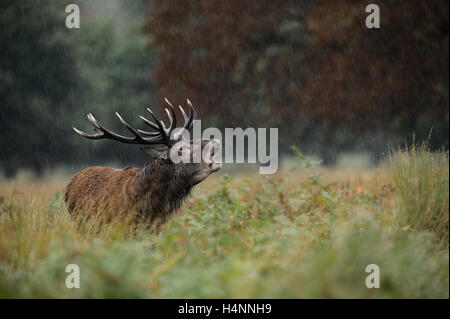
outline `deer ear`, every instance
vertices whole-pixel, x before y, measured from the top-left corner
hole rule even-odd
[[[142,151],[146,154],[151,158],[156,159],[167,159],[168,157],[168,149],[161,149],[150,147],[141,147],[141,151]]]

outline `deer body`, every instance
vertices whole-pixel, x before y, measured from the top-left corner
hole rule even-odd
[[[180,176],[174,176],[167,166],[165,172],[160,170],[161,166],[156,163],[149,163],[143,168],[132,168],[116,169],[108,167],[90,167],[83,170],[74,176],[67,186],[65,197],[69,211],[79,210],[94,213],[107,213],[119,217],[131,212],[152,222],[157,219],[166,220],[168,216],[179,208],[183,201],[189,194],[193,186],[188,179],[184,179]]]
[[[118,135],[103,128],[92,115],[88,115],[89,120],[97,131],[102,131],[97,135],[89,135],[75,129],[78,134],[88,138],[109,138],[134,144],[137,139],[140,144],[165,144],[169,148],[159,149],[150,147],[140,148],[148,155],[149,160],[143,168],[135,168],[127,167],[123,169],[96,166],[87,168],[74,175],[66,188],[65,197],[66,205],[70,213],[75,212],[88,215],[99,214],[110,219],[125,217],[132,215],[152,223],[156,220],[164,223],[170,215],[180,207],[183,202],[190,193],[192,188],[213,173],[221,168],[221,164],[214,161],[215,151],[220,143],[218,140],[202,140],[197,143],[176,139],[176,143],[169,140],[167,129],[161,127],[160,133],[139,131],[143,133],[152,134],[153,138],[144,138],[135,130],[126,125],[132,133],[139,136],[134,139]],[[191,160],[195,151],[206,151],[207,159],[197,163],[189,161],[174,163],[171,158],[171,151],[174,150]],[[186,123],[184,128],[190,128],[195,112],[191,107],[190,122],[181,108]],[[173,113],[170,126],[173,131]],[[144,119],[156,127],[160,126],[158,125]],[[126,123],[118,115],[122,122]]]

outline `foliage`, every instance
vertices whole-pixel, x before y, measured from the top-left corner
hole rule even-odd
[[[88,142],[73,133],[71,126],[90,131],[84,114],[91,112],[108,128],[127,134],[113,114],[117,111],[132,124],[137,124],[138,114],[150,106],[160,105],[164,96],[182,104],[188,96],[197,107],[205,126],[234,127],[279,127],[280,155],[287,153],[291,144],[299,144],[307,154],[316,154],[327,164],[331,163],[340,151],[371,150],[379,157],[389,139],[392,144],[398,144],[415,131],[418,141],[426,137],[432,125],[434,130],[429,146],[435,151],[441,144],[448,149],[448,3],[444,1],[386,1],[381,4],[381,28],[368,30],[364,27],[366,1],[295,1],[289,0],[263,1],[158,1],[80,0],[81,28],[69,30],[65,27],[66,7],[71,1],[8,1],[3,1],[0,16],[0,40],[4,44],[0,53],[0,126],[2,130],[0,168],[11,178],[19,168],[30,168],[38,173],[56,164],[81,165],[87,162],[132,164],[140,163],[139,150],[112,142]]]
[[[423,230],[427,230],[436,234],[437,241],[448,248],[449,240],[449,153],[445,151],[434,153],[430,152],[429,147],[425,142],[419,145],[413,144],[412,146],[391,155],[391,160],[395,168],[393,183],[399,197],[398,206],[398,220],[400,227]]]
[[[224,176],[212,190],[210,186],[197,190],[181,212],[163,227],[159,235],[152,235],[142,228],[119,223],[106,225],[91,219],[87,221],[74,220],[66,213],[60,191],[47,199],[38,196],[21,198],[19,194],[12,193],[0,199],[0,297],[27,297],[166,298],[449,298],[449,252],[436,242],[434,234],[440,235],[440,227],[410,230],[395,225],[395,211],[406,200],[416,202],[417,194],[390,187],[390,183],[398,184],[398,166],[392,176],[389,169],[371,172],[364,180],[362,172],[355,172],[358,179],[350,179],[348,171],[330,184],[322,181],[333,174],[328,170],[320,177],[315,166],[298,151],[299,167],[306,167],[308,172],[292,171],[269,177],[254,175]],[[414,175],[415,180],[440,195],[440,179],[430,184],[430,175],[436,177],[434,165],[414,166],[425,171]],[[66,264],[79,264],[81,273],[80,289],[65,288]],[[380,289],[366,289],[365,284],[367,264],[378,264],[381,271]],[[400,156],[414,158],[418,155],[411,152]],[[432,213],[439,214],[439,210],[427,210],[427,217]],[[448,200],[434,196],[433,202]],[[449,223],[439,218],[434,223]],[[422,153],[429,159],[436,155]],[[449,158],[438,155],[444,162]]]
[[[66,122],[57,120],[76,108],[70,97],[76,94],[80,81],[80,73],[72,67],[77,63],[73,50],[75,46],[70,42],[68,29],[64,27],[65,7],[63,2],[45,1],[36,2],[28,1],[4,1],[0,15],[0,40],[3,45],[0,55],[0,125],[2,129],[0,164],[10,171],[17,166],[30,166],[36,169],[41,169],[55,148],[59,150],[59,159],[67,159],[69,152],[65,149],[69,134],[66,130]],[[47,143],[50,139],[53,143]]]
[[[143,6],[137,6],[134,10],[125,4],[120,2],[118,7],[131,11],[133,21],[123,25],[107,15],[102,19],[94,19],[85,21],[82,32],[74,34],[74,41],[79,44],[77,48],[78,66],[82,73],[84,86],[82,95],[76,98],[80,106],[70,119],[72,125],[86,132],[91,132],[92,128],[86,119],[86,113],[92,113],[105,126],[116,132],[127,135],[126,131],[115,115],[115,111],[132,123],[138,119],[137,114],[142,114],[149,105],[153,91],[150,85],[150,71],[156,58],[155,52],[147,50],[147,38],[140,31],[143,15]],[[70,131],[77,148],[82,151],[82,156],[78,155],[78,160],[84,162],[88,159],[93,159],[104,162],[112,159],[129,164],[136,163],[136,154],[140,150],[130,153],[130,146],[103,140],[101,143],[89,142]],[[140,15],[132,11],[141,10]]]
[[[172,96],[181,102],[187,95],[199,105],[201,113],[210,115],[210,122],[221,127],[250,126],[257,127],[260,123],[280,129],[282,152],[293,143],[300,143],[310,152],[320,153],[328,163],[338,150],[364,148],[378,152],[384,151],[386,137],[396,142],[415,132],[418,138],[425,138],[431,126],[436,126],[432,142],[433,149],[448,143],[448,3],[440,1],[388,1],[380,4],[381,28],[368,30],[365,26],[365,7],[371,1],[292,1],[288,0],[266,1],[151,1],[145,31],[152,35],[151,46],[160,50],[160,57],[154,73],[158,90],[157,100],[164,96]]]
[[[110,160],[114,151],[122,155],[121,161],[136,159],[125,147],[111,148],[111,143],[88,143],[72,132],[72,125],[88,131],[85,115],[91,111],[105,126],[118,130],[120,126],[113,112],[119,112],[126,118],[137,117],[136,113],[145,109],[151,98],[152,90],[149,83],[150,71],[156,57],[154,51],[147,50],[147,37],[140,31],[146,7],[141,0],[130,5],[114,1],[96,2],[100,7],[88,1],[80,2],[81,20],[80,29],[67,29],[65,25],[65,8],[71,1],[44,1],[8,1],[2,5],[0,16],[0,38],[2,43],[6,43],[0,54],[0,124],[3,134],[0,143],[0,166],[8,176],[13,176],[17,168],[28,167],[40,172],[45,168],[63,162],[67,165],[92,160],[102,161]],[[107,4],[119,6],[111,12],[106,11]],[[126,23],[120,22],[124,18]]]

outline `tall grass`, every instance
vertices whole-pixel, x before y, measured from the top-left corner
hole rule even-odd
[[[389,167],[369,171],[339,172],[319,169],[298,152],[299,168],[268,177],[253,174],[223,177],[212,185],[200,186],[178,214],[156,235],[126,222],[104,224],[93,218],[86,220],[72,218],[66,211],[60,191],[50,188],[48,194],[43,196],[21,194],[17,192],[3,193],[0,202],[0,297],[7,298],[47,297],[52,298],[275,298],[449,298],[449,253],[436,243],[435,230],[419,228],[411,232],[394,226],[394,214],[402,204],[401,187],[391,187],[393,177],[399,174],[397,166],[393,176]],[[365,267],[369,264],[378,264],[381,272],[380,289],[368,289],[365,285]],[[80,268],[81,280],[79,289],[68,289],[65,285],[67,264],[77,264]],[[430,196],[443,185],[430,181]],[[419,183],[432,173],[428,172],[417,176]]]
[[[424,142],[419,145],[415,144],[391,155],[391,159],[394,169],[393,184],[398,195],[398,205],[397,214],[399,226],[405,228],[409,228],[419,230],[427,230],[434,234],[439,242],[446,247],[448,247],[449,241],[449,152],[443,150],[436,152],[431,152],[426,142]]]

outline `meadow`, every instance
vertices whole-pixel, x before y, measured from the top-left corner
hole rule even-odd
[[[122,223],[102,224],[93,219],[82,222],[73,219],[66,211],[63,196],[68,178],[55,174],[39,180],[19,176],[14,180],[0,180],[0,298],[449,298],[449,155],[447,151],[430,152],[425,143],[400,150],[393,150],[384,163],[374,167],[324,168],[295,149],[296,158],[289,167],[285,167],[276,174],[267,176],[251,173],[228,174],[220,172],[199,185],[185,204],[156,235],[145,228]],[[80,288],[68,289],[65,285],[67,264],[79,264],[81,277]],[[380,267],[380,288],[368,289],[364,283],[368,274],[365,270],[370,263]]]

